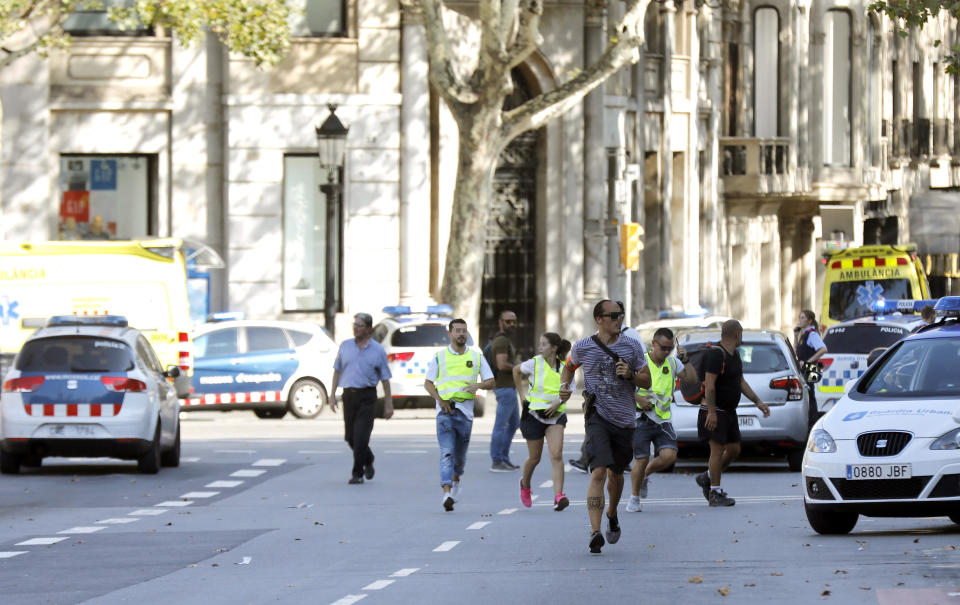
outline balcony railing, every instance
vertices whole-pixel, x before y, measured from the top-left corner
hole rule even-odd
[[[736,193],[752,195],[768,195],[791,194],[809,190],[809,172],[805,170],[790,170],[790,138],[773,138],[721,137],[719,143],[720,147],[721,175],[726,193]]]

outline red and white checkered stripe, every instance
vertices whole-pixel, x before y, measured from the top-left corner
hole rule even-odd
[[[35,416],[60,417],[103,417],[116,416],[120,411],[123,404],[79,404],[59,403],[57,404],[24,404],[25,410],[28,415]]]
[[[192,397],[188,399],[181,399],[180,401],[182,406],[200,405],[260,403],[263,402],[277,402],[282,401],[282,393],[279,391],[267,391],[265,392],[245,392],[231,393],[205,394],[198,397]]]

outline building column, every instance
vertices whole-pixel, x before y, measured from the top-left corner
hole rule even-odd
[[[660,258],[662,267],[674,268],[672,249],[673,243],[672,230],[673,174],[673,143],[671,135],[673,118],[672,109],[672,61],[675,43],[676,9],[672,3],[665,3],[662,7],[664,14],[664,68],[666,72],[663,83],[663,128],[660,153],[661,183]],[[660,277],[658,303],[658,311],[670,307],[673,283],[671,271],[660,271]]]
[[[797,226],[792,217],[780,217],[780,272],[781,294],[780,298],[781,314],[781,329],[787,331],[791,326],[795,316],[800,311],[796,308],[795,299],[795,294],[798,278],[796,270],[795,255],[797,232]]]
[[[584,282],[583,295],[586,303],[591,303],[606,297],[605,286],[606,250],[603,223],[606,194],[605,190],[607,170],[604,140],[604,86],[598,86],[584,98],[584,165],[583,169],[584,207]],[[605,4],[588,2],[585,6],[584,43],[584,64],[588,66],[598,61],[607,45],[604,36]]]
[[[819,308],[816,299],[816,277],[814,227],[813,220],[809,218],[800,219],[798,228],[799,238],[799,243],[796,256],[801,262],[799,271],[800,275],[798,281],[801,285],[799,296],[799,306],[801,310],[807,308],[815,310]]]
[[[399,256],[400,302],[404,304],[430,301],[430,238],[424,236],[429,232],[431,223],[430,168],[429,126],[430,110],[427,51],[425,35],[422,25],[422,15],[419,10],[404,6],[402,15],[401,66],[401,157],[400,180],[400,252]]]

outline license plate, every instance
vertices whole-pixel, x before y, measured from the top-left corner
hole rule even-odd
[[[71,437],[92,437],[98,434],[96,425],[78,424],[53,424],[47,426],[47,436],[64,438]]]
[[[739,416],[738,418],[740,427],[755,427],[755,418],[750,416]]]
[[[907,479],[912,478],[912,471],[911,464],[859,464],[846,466],[846,479],[851,480],[890,479]]]

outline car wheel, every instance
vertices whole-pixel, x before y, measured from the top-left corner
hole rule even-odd
[[[802,463],[804,454],[804,450],[800,449],[801,450],[794,450],[788,451],[786,458],[788,463],[789,469],[792,472],[800,472],[802,469]]]
[[[279,419],[284,417],[287,413],[287,408],[282,408],[280,409],[257,409],[253,410],[255,414],[258,418],[265,419]]]
[[[37,468],[42,467],[42,457],[34,455],[35,456],[26,456],[21,459],[21,465],[26,467]]]
[[[137,463],[139,472],[147,474],[155,474],[159,471],[161,464],[160,435],[160,421],[158,418],[154,438],[148,450],[138,458]]]
[[[324,388],[318,382],[308,379],[304,379],[295,383],[290,392],[288,399],[288,406],[290,411],[299,418],[304,419],[314,418],[321,413],[327,403],[327,394]]]
[[[955,513],[948,516],[951,521],[956,524],[960,524],[960,513]]]
[[[0,473],[5,474],[15,474],[19,473],[21,464],[19,456],[11,453],[0,451]]]
[[[181,437],[179,421],[178,423],[174,443],[170,449],[161,454],[161,465],[168,467],[178,467],[180,463]]]
[[[819,510],[805,503],[805,510],[808,521],[813,529],[819,534],[830,535],[847,534],[853,529],[858,520],[859,514],[852,512],[843,512]]]

